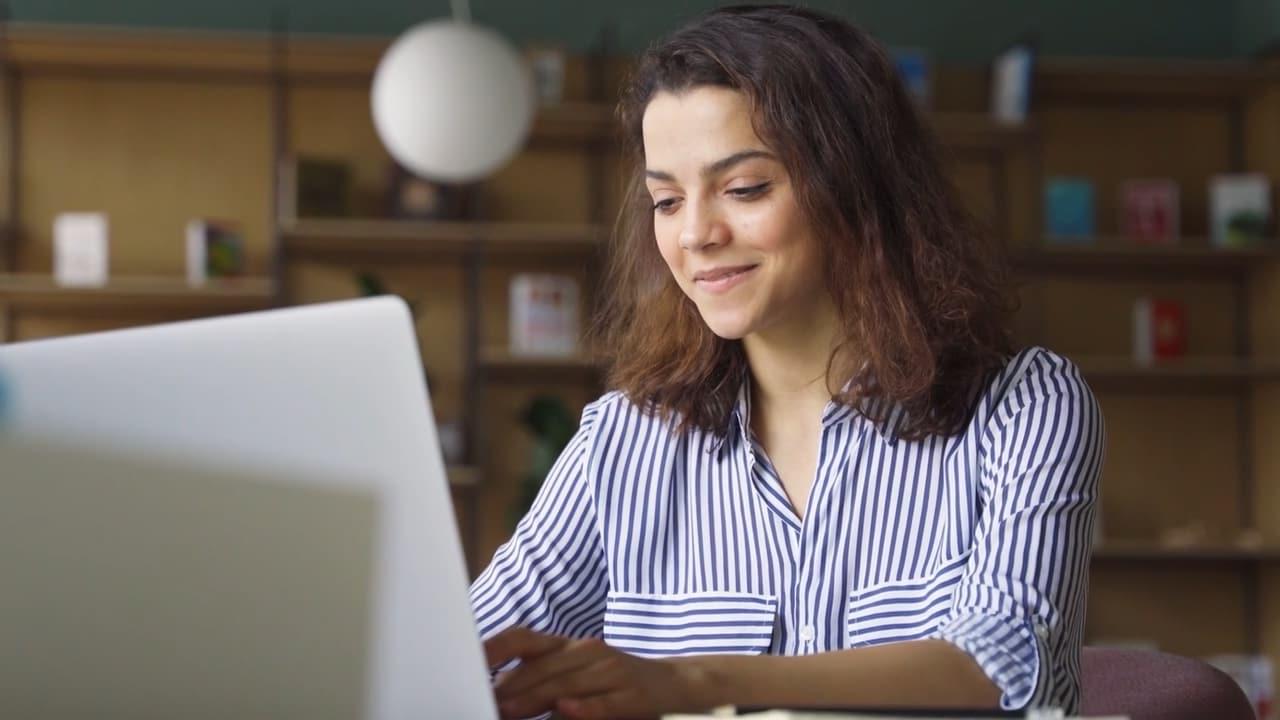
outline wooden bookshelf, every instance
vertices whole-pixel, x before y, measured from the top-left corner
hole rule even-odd
[[[1109,104],[1113,102],[1130,106],[1143,103],[1158,104],[1173,102],[1198,105],[1229,104],[1239,101],[1265,81],[1265,71],[1252,62],[1231,60],[1177,60],[1069,58],[1053,58],[1038,62],[1034,83],[1035,103],[1055,102]]]
[[[1280,547],[1248,547],[1229,545],[1164,546],[1157,543],[1125,542],[1109,542],[1093,549],[1092,556],[1095,562],[1203,562],[1207,563],[1269,561],[1280,560]]]
[[[560,142],[572,144],[588,144],[609,141],[618,138],[619,131],[613,105],[602,103],[578,102],[566,102],[544,107],[539,110],[531,130],[531,140],[535,142]]]
[[[560,357],[523,356],[514,354],[504,348],[483,348],[479,357],[479,367],[488,374],[508,376],[525,374],[548,375],[588,375],[600,372],[602,368],[596,361],[585,356]]]
[[[999,151],[1030,143],[1036,137],[1035,128],[1031,124],[1015,125],[1000,124],[987,113],[968,112],[935,112],[927,116],[942,145],[946,148],[986,151]]]
[[[113,278],[103,287],[67,287],[58,285],[51,276],[27,274],[2,274],[0,278],[0,303],[19,310],[62,311],[88,314],[138,310],[179,313],[220,314],[266,309],[273,304],[274,292],[272,283],[266,278],[243,278],[194,287],[181,278],[141,276]]]
[[[460,254],[478,250],[523,257],[592,253],[601,246],[604,235],[603,226],[567,223],[461,222],[410,221],[387,219],[306,219],[282,221],[281,227],[282,240],[287,252],[296,255],[352,257],[385,256],[397,258]]]
[[[1221,275],[1243,274],[1280,258],[1280,252],[1273,248],[1223,249],[1209,247],[1208,240],[1189,238],[1186,245],[1173,247],[1147,247],[1130,244],[1119,238],[1099,238],[1094,246],[1052,246],[1045,244],[1038,247],[1013,250],[1011,260],[1018,269],[1035,273],[1059,273],[1098,274],[1123,272],[1129,275],[1145,273],[1211,273]]]
[[[1087,377],[1120,380],[1169,379],[1211,379],[1248,381],[1280,379],[1280,362],[1224,357],[1190,357],[1173,360],[1156,361],[1150,364],[1140,364],[1129,358],[1115,357],[1083,356],[1075,360]]]
[[[620,138],[614,106],[606,103],[569,102],[540,109],[531,136],[536,141],[602,142]],[[999,150],[1028,142],[1035,137],[1034,128],[1029,125],[1008,125],[999,123],[986,113],[949,111],[930,113],[927,118],[944,146],[978,150]]]

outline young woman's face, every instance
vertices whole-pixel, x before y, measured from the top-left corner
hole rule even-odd
[[[643,136],[648,190],[654,205],[654,225],[657,245],[679,286],[694,301],[709,329],[724,339],[739,339],[811,317],[827,295],[818,246],[797,203],[785,168],[754,132],[746,96],[728,88],[704,86],[679,94],[660,92],[650,101],[643,118]]]

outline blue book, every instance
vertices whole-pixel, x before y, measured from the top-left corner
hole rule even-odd
[[[1045,231],[1048,242],[1055,244],[1087,244],[1093,241],[1095,233],[1095,208],[1093,183],[1085,178],[1054,177],[1046,182],[1044,196]]]
[[[928,108],[931,103],[931,83],[929,58],[924,51],[912,48],[893,48],[890,52],[901,79],[908,92],[922,108]]]

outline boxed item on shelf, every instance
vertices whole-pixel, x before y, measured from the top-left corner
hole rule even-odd
[[[928,109],[932,103],[932,82],[929,58],[926,52],[917,48],[896,47],[892,49],[891,54],[896,69],[906,89],[921,108]]]
[[[1265,244],[1271,223],[1271,187],[1269,178],[1259,173],[1217,175],[1210,180],[1209,196],[1213,244],[1218,247],[1254,247]]]
[[[245,270],[244,245],[243,233],[238,223],[204,219],[194,219],[189,222],[186,229],[186,254],[188,283],[199,286],[212,278],[243,276]]]
[[[1093,242],[1095,231],[1095,208],[1093,183],[1089,179],[1074,177],[1053,177],[1046,180],[1044,196],[1045,232],[1049,242],[1057,244],[1086,244]]]
[[[61,213],[56,216],[53,224],[54,268],[55,281],[61,286],[101,286],[107,284],[109,271],[109,223],[105,213],[77,213]]]
[[[559,275],[522,273],[513,277],[510,287],[510,350],[515,355],[571,356],[577,352],[578,338],[579,290],[574,278]]]
[[[1144,298],[1136,300],[1133,316],[1134,361],[1143,366],[1158,361],[1180,358],[1186,354],[1187,340],[1186,307],[1175,300]]]
[[[1146,245],[1176,245],[1180,232],[1179,190],[1177,183],[1167,179],[1135,179],[1123,183],[1121,188],[1120,219],[1121,232],[1127,240]]]

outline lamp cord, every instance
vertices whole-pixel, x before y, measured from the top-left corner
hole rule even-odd
[[[452,12],[454,20],[460,23],[470,23],[471,20],[469,0],[451,0]]]

